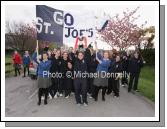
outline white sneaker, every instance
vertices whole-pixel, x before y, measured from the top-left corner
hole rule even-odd
[[[91,96],[89,96],[89,98],[94,98]]]
[[[125,87],[124,83],[123,85],[122,83],[122,87]]]
[[[59,92],[56,93],[57,97],[61,96],[60,95]]]
[[[44,100],[44,96],[43,97],[42,95],[41,100]]]
[[[55,94],[54,98],[57,98],[57,94]]]
[[[88,106],[88,104],[86,103],[84,103],[84,106]]]
[[[68,99],[69,97],[69,95],[64,98]]]
[[[49,93],[49,99],[52,99],[52,97]]]
[[[79,104],[78,102],[77,106],[81,106],[80,102]]]
[[[64,94],[59,94],[60,97],[64,96],[62,95]]]

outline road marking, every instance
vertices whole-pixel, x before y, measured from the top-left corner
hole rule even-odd
[[[32,93],[33,94],[29,96],[28,99],[30,99],[37,93],[38,89],[37,89]]]

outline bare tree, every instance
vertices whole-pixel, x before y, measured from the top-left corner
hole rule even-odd
[[[34,25],[26,24],[22,23],[18,23],[14,22],[11,24],[8,20],[6,23],[6,27],[5,42],[6,48],[10,48],[21,51],[29,50],[30,51],[35,50],[36,44],[36,30]]]

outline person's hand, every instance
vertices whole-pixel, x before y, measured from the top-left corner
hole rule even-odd
[[[38,51],[38,47],[37,46],[35,51],[37,52]]]

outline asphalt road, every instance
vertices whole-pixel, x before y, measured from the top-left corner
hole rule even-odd
[[[16,77],[6,78],[5,81],[5,96],[5,113],[6,117],[153,117],[155,111],[154,104],[152,104],[147,101],[141,97],[132,93],[128,93],[126,88],[121,87],[120,90],[120,96],[119,98],[115,98],[111,95],[106,95],[106,100],[105,102],[101,100],[101,94],[99,95],[99,99],[96,103],[93,99],[88,98],[88,103],[89,103],[87,107],[81,106],[78,107],[75,103],[75,99],[73,94],[67,99],[63,97],[60,97],[56,99],[48,100],[48,104],[44,105],[42,100],[42,103],[39,107],[37,104],[37,95],[36,93],[37,89],[36,84],[36,80],[32,80],[28,77],[24,78],[20,77]]]

